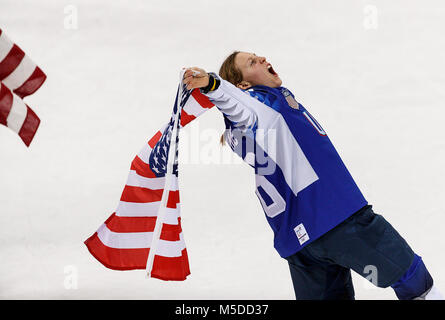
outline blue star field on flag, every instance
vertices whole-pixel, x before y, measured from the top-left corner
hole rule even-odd
[[[163,132],[161,137],[153,149],[150,155],[149,161],[149,165],[151,169],[157,177],[165,177],[167,170],[168,156],[170,148],[171,141],[173,133],[173,128],[175,124],[175,117],[177,110],[177,102],[179,91],[176,97],[172,116],[168,125]],[[179,106],[180,107],[178,121],[176,125],[179,129],[180,125],[181,112],[189,97],[192,90],[187,90],[185,85],[183,85],[182,90],[181,98]],[[176,140],[176,148],[175,157],[173,165],[173,174],[178,176],[178,151],[179,135],[179,131],[177,129],[175,138]]]

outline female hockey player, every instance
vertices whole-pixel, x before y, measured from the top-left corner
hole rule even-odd
[[[224,137],[234,151],[255,169],[256,193],[261,203],[268,221],[274,232],[274,246],[280,255],[288,261],[296,299],[354,299],[354,290],[351,277],[351,269],[370,280],[379,287],[392,287],[399,299],[442,299],[441,295],[433,285],[433,281],[420,256],[416,254],[399,234],[381,215],[375,214],[357,186],[328,137],[325,131],[305,107],[296,101],[293,94],[286,88],[281,86],[282,80],[266,58],[251,53],[234,51],[223,63],[218,75],[206,72],[199,68],[188,68],[184,74],[184,82],[188,89],[200,88],[223,114],[226,126]]]

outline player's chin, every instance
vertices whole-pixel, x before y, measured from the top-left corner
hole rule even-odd
[[[278,77],[274,77],[273,82],[272,80],[273,85],[270,86],[272,87],[278,87],[282,85],[282,80]]]

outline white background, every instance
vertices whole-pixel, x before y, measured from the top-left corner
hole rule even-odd
[[[445,291],[443,226],[445,222],[444,183],[445,144],[443,130],[445,87],[444,49],[445,7],[442,1],[319,1],[142,1],[73,0],[69,1],[32,1],[0,0],[0,27],[46,72],[48,79],[37,93],[24,99],[41,118],[41,125],[30,147],[26,148],[17,135],[5,127],[0,127],[0,299],[295,299],[287,263],[273,250],[272,234],[254,191],[254,174],[246,164],[189,163],[179,166],[183,225],[192,274],[185,282],[167,282],[146,278],[143,271],[118,272],[106,269],[89,254],[83,243],[115,210],[125,183],[131,161],[142,146],[170,117],[180,68],[184,66],[198,66],[217,72],[223,59],[235,49],[266,56],[287,86],[324,127],[368,201],[395,227],[424,260],[438,287]],[[200,137],[201,159],[205,157],[205,146],[219,150],[217,139],[224,126],[221,115],[216,109],[208,112],[193,124],[200,132],[214,130],[214,136]],[[357,299],[396,299],[392,289],[371,288],[358,274],[353,274]],[[71,11],[67,5],[74,5],[78,15],[78,29],[64,28]],[[377,9],[377,29],[369,28],[370,9]],[[66,285],[77,275],[77,289]]]

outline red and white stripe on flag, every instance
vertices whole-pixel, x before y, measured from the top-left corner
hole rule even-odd
[[[30,107],[24,103],[24,101],[11,91],[7,86],[0,82],[0,124],[7,126],[9,128],[18,134],[27,147],[29,146],[40,124],[40,120],[38,117]]]
[[[2,82],[19,97],[23,98],[33,93],[44,83],[46,76],[38,66],[14,43],[6,36],[4,32],[0,29],[0,81]]]
[[[92,255],[107,268],[118,270],[146,269],[147,262],[157,218],[160,208],[162,196],[166,184],[165,177],[156,177],[149,165],[150,154],[164,132],[161,128],[144,146],[132,162],[126,184],[122,193],[117,209],[92,236],[84,242]],[[177,177],[173,175],[169,192],[165,213],[160,236],[153,262],[151,276],[163,280],[185,280],[190,273],[188,257],[181,226],[179,191]],[[214,106],[199,90],[194,90],[181,111],[181,127],[186,125],[207,110]]]
[[[29,146],[39,126],[40,120],[30,107],[23,102],[22,98],[33,93],[42,85],[46,78],[46,76],[38,66],[14,43],[4,33],[0,28],[0,82],[1,86],[0,97],[0,123],[8,127],[17,133],[28,147]]]

